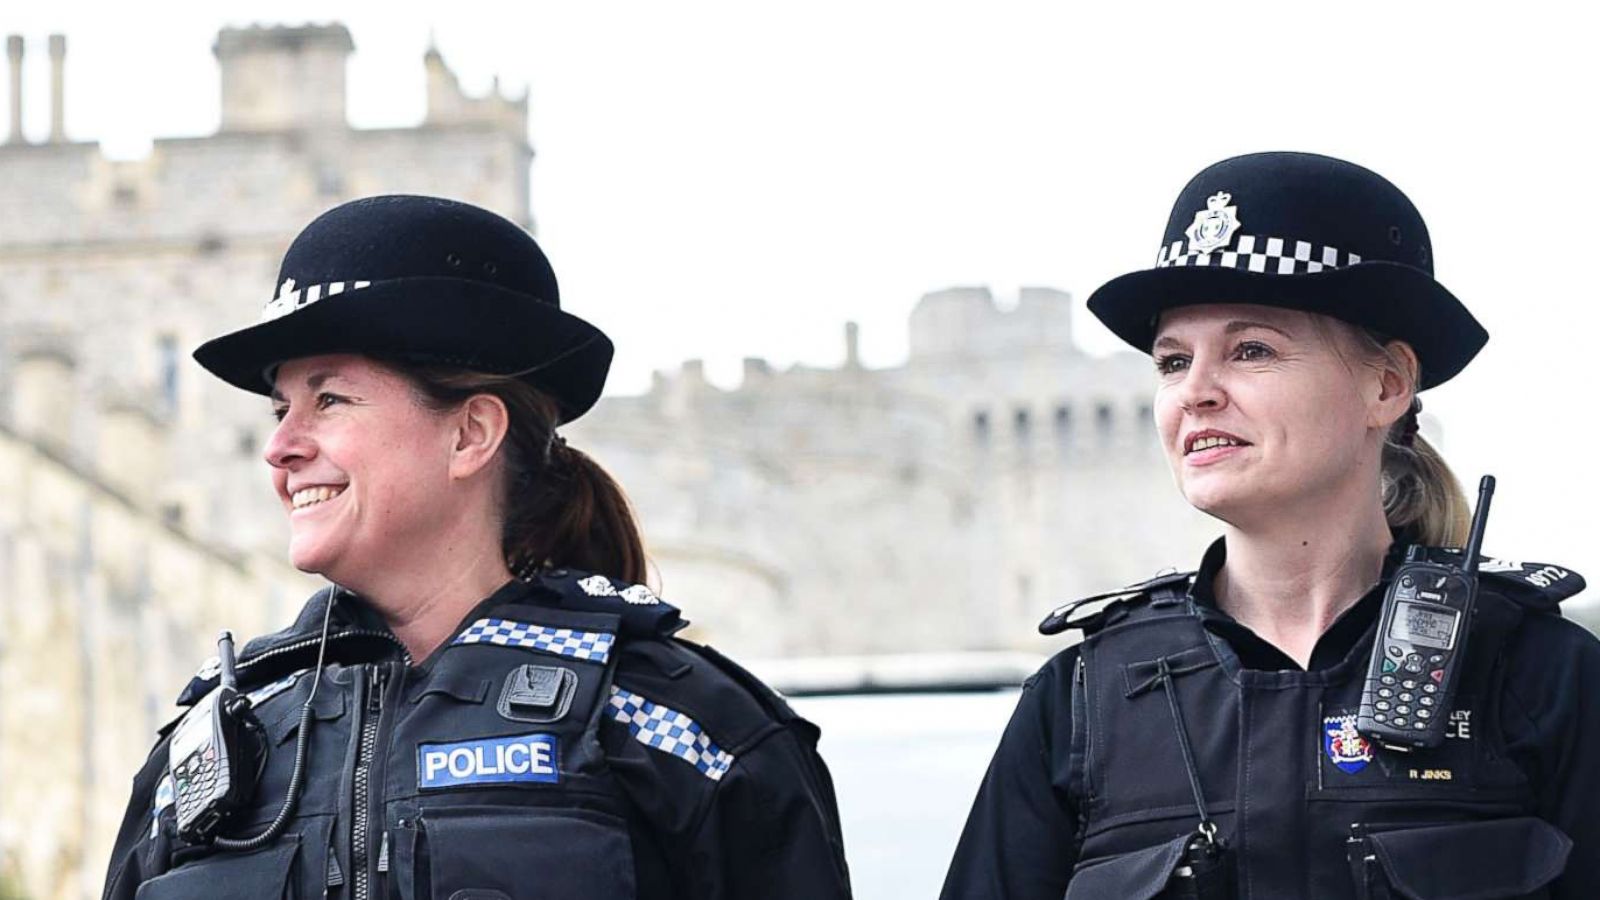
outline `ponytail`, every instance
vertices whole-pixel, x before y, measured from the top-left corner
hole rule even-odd
[[[1467,539],[1470,516],[1468,501],[1457,479],[1438,451],[1418,432],[1422,401],[1415,396],[1415,372],[1391,347],[1392,339],[1367,329],[1340,323],[1353,339],[1365,363],[1380,368],[1393,368],[1412,383],[1413,396],[1409,410],[1391,425],[1383,441],[1380,475],[1381,500],[1387,523],[1403,542],[1435,547],[1462,547]]]
[[[1468,502],[1458,481],[1439,453],[1417,430],[1417,418],[1421,410],[1421,400],[1414,399],[1410,410],[1391,426],[1383,447],[1381,481],[1383,507],[1388,524],[1408,542],[1437,547],[1461,547],[1466,541],[1470,516]]]
[[[643,583],[647,576],[643,542],[630,504],[617,482],[590,456],[570,446],[555,431],[560,411],[554,399],[521,379],[458,368],[384,360],[385,364],[410,381],[423,403],[438,412],[455,408],[476,394],[491,394],[507,406],[509,423],[503,447],[505,478],[503,503],[502,549],[509,569],[520,577],[543,567],[567,567],[593,572],[631,583]]]
[[[508,498],[504,547],[510,567],[519,572],[544,565],[573,568],[604,574],[629,583],[642,583],[646,578],[646,561],[640,533],[625,493],[614,479],[591,457],[556,436],[544,478],[555,490],[514,493]]]

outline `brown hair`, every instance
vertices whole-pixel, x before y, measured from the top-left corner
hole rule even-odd
[[[509,421],[503,448],[504,472],[502,547],[509,569],[522,577],[541,567],[568,567],[602,574],[631,583],[643,583],[646,578],[646,558],[640,532],[627,497],[615,480],[592,457],[570,446],[555,432],[559,409],[555,399],[516,377],[490,374],[454,367],[382,360],[385,364],[409,381],[424,404],[437,412],[455,409],[474,395],[491,394],[507,406]]]
[[[1411,382],[1412,398],[1410,409],[1390,426],[1383,443],[1381,470],[1381,497],[1387,522],[1407,542],[1440,547],[1461,547],[1467,539],[1471,509],[1461,485],[1438,451],[1418,431],[1418,419],[1423,406],[1416,394],[1415,378],[1409,367],[1390,348],[1391,339],[1371,330],[1349,325],[1345,330],[1352,335],[1367,364],[1399,371]]]

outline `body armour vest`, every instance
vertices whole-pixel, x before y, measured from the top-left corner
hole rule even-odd
[[[1533,816],[1535,797],[1525,774],[1506,756],[1498,730],[1502,651],[1523,616],[1531,613],[1510,582],[1485,574],[1469,638],[1467,662],[1450,708],[1435,710],[1450,723],[1442,747],[1406,753],[1379,748],[1357,733],[1355,723],[1373,640],[1371,629],[1337,665],[1318,671],[1245,670],[1227,643],[1205,629],[1183,575],[1135,586],[1136,594],[1073,626],[1086,628],[1072,685],[1074,791],[1080,803],[1079,862],[1067,894],[1069,900],[1205,897],[1275,900],[1294,898],[1506,898],[1547,896],[1541,888],[1561,873],[1570,842],[1556,827]],[[1214,827],[1220,862],[1211,866],[1194,854],[1207,838],[1197,830],[1206,820]],[[1433,705],[1419,683],[1408,685],[1419,709]]]
[[[600,743],[600,722],[627,714],[631,695],[613,684],[620,641],[656,641],[683,626],[674,608],[649,596],[577,588],[579,573],[558,572],[531,585],[509,585],[469,614],[458,634],[425,661],[413,662],[386,632],[347,624],[329,639],[328,656],[345,660],[325,667],[315,693],[305,783],[288,828],[263,849],[241,853],[187,845],[175,835],[170,772],[158,789],[139,868],[157,875],[138,885],[138,900],[187,900],[225,896],[512,900],[578,897],[652,897],[650,885],[636,885],[635,842],[626,806]],[[321,606],[312,603],[290,632],[247,647],[240,660],[240,688],[249,692],[269,750],[253,799],[223,830],[230,837],[259,833],[276,817],[291,781],[301,711],[317,680],[305,661],[318,640],[306,621],[321,622]],[[216,682],[203,671],[182,699],[191,703]],[[149,765],[165,768],[165,741]]]

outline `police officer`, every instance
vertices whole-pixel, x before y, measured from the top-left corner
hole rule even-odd
[[[686,622],[644,585],[644,552],[623,494],[599,467],[555,433],[599,398],[613,345],[592,325],[560,309],[555,276],[535,241],[511,222],[466,204],[418,196],[382,196],[345,203],[314,220],[291,245],[260,323],[203,344],[195,358],[224,381],[271,398],[279,423],[264,453],[291,527],[291,561],[337,585],[315,595],[289,629],[248,642],[234,664],[206,667],[181,694],[188,716],[167,730],[136,779],[104,887],[106,898],[293,897],[520,898],[846,898],[850,892],[832,783],[815,747],[819,733],[770,689],[713,650],[674,636]],[[225,792],[229,759],[238,796]]]
[[[947,877],[944,898],[1406,898],[1600,897],[1600,705],[1600,642],[1559,615],[1556,603],[1582,589],[1583,579],[1563,566],[1481,559],[1475,612],[1457,633],[1418,618],[1411,636],[1440,648],[1425,659],[1403,654],[1381,710],[1412,729],[1443,718],[1447,725],[1437,746],[1404,751],[1357,728],[1369,668],[1390,578],[1414,544],[1418,560],[1459,561],[1470,507],[1450,471],[1417,430],[1415,392],[1445,383],[1477,354],[1488,335],[1455,297],[1433,279],[1429,236],[1414,206],[1391,183],[1357,165],[1305,153],[1265,153],[1232,158],[1205,169],[1182,190],[1169,221],[1154,269],[1118,277],[1092,295],[1089,309],[1121,338],[1155,358],[1157,432],[1185,500],[1221,521],[1223,532],[1194,571],[1167,575],[1055,611],[1040,628],[1047,633],[1079,629],[1084,640],[1056,656],[1028,681],[979,791]],[[1450,693],[1441,692],[1431,672],[1459,649],[1462,669]]]

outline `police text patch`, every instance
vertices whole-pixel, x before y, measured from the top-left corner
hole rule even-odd
[[[532,733],[523,735],[492,738],[445,744],[421,744],[418,749],[418,784],[420,789],[433,789],[482,784],[529,782],[556,783],[558,779],[557,740],[552,734]]]

